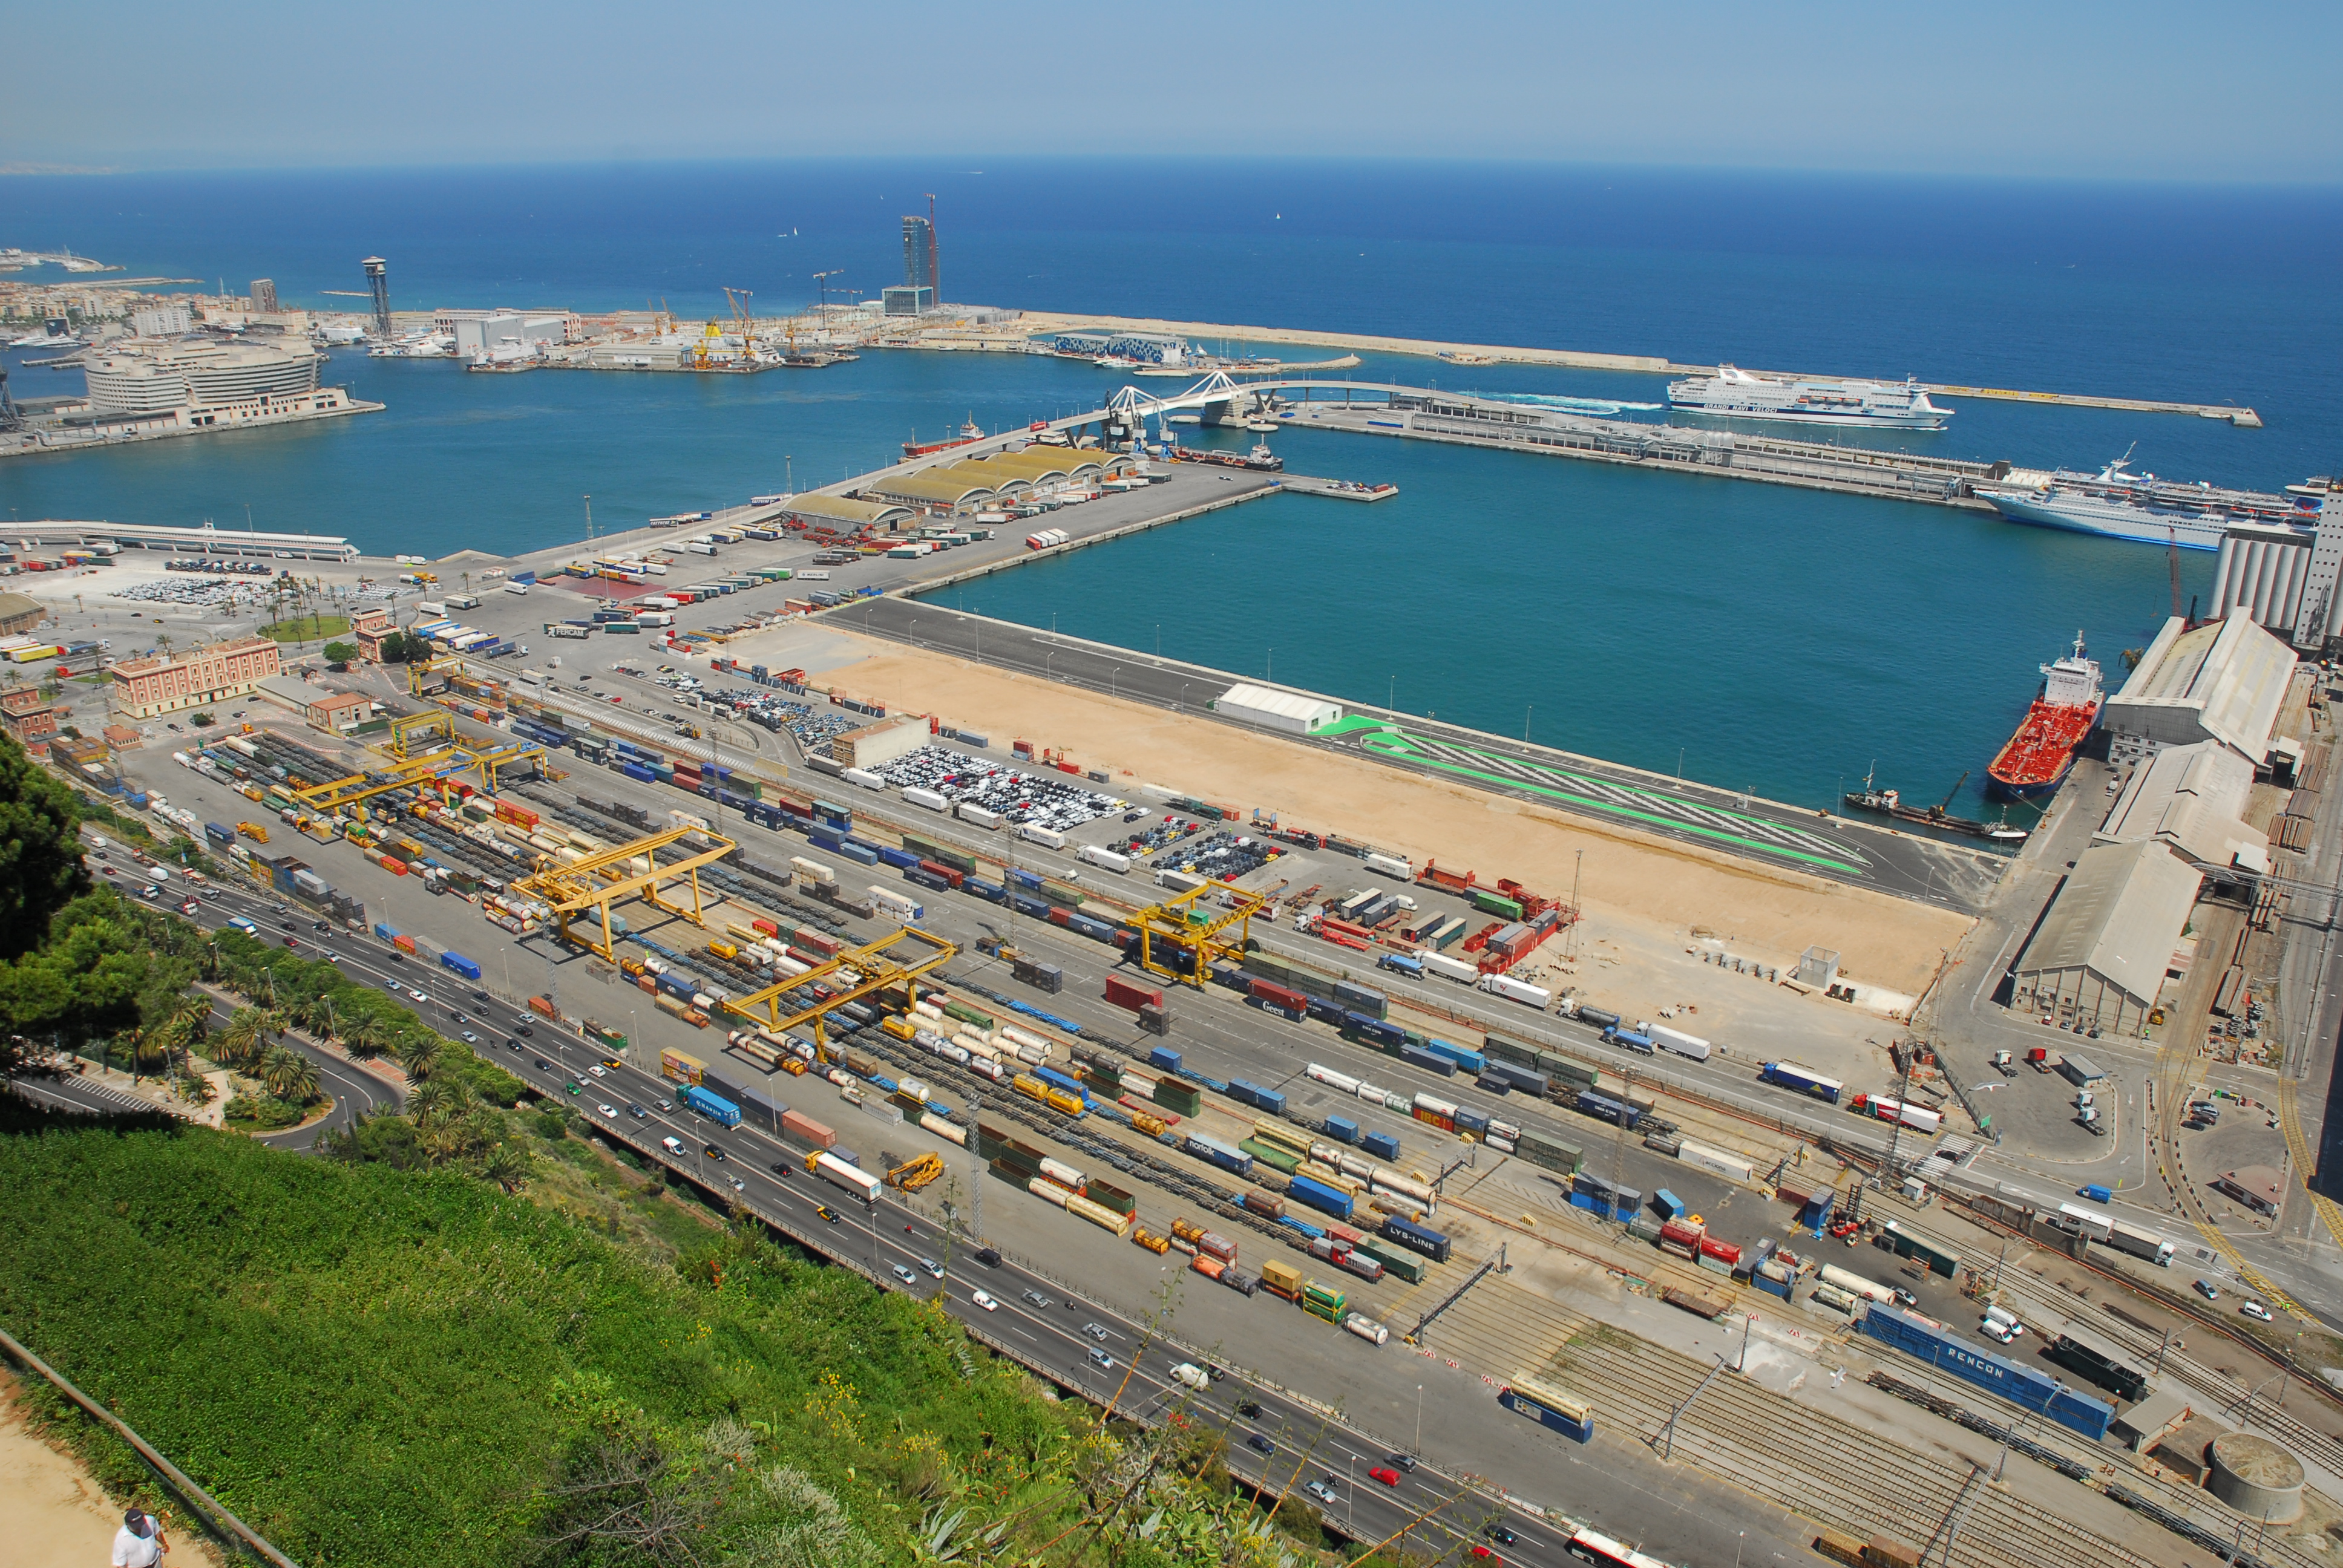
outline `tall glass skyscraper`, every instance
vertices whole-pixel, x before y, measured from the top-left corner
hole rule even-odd
[[[907,216],[902,218],[902,231],[906,285],[914,287],[937,288],[939,270],[934,226],[927,216]]]

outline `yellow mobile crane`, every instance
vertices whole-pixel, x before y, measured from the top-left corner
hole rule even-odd
[[[1223,883],[1211,882],[1134,914],[1128,922],[1140,936],[1133,954],[1143,968],[1152,974],[1202,989],[1212,962],[1225,957],[1242,960],[1249,940],[1250,919],[1270,907],[1265,894],[1233,889]],[[1232,896],[1233,904],[1216,915],[1196,903],[1211,893]]]

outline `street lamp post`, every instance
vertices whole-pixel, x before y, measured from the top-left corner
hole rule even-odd
[[[1419,1384],[1416,1391],[1418,1394],[1414,1437],[1414,1441],[1412,1451],[1419,1459],[1421,1456],[1421,1421],[1423,1386]]]

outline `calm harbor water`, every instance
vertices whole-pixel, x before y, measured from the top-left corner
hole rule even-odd
[[[273,277],[288,301],[347,309],[363,255],[389,256],[397,306],[512,304],[604,309],[662,299],[687,317],[721,312],[720,284],[754,288],[759,313],[786,311],[831,266],[867,294],[900,273],[897,218],[938,191],[948,295],[997,304],[1670,355],[1676,359],[2252,404],[2269,424],[2257,432],[2191,418],[1964,402],[1946,433],[1897,438],[1926,450],[2042,467],[2097,465],[2137,442],[2143,467],[2267,489],[2337,467],[2343,312],[2325,275],[2343,231],[2338,192],[1984,185],[1654,171],[1180,162],[1148,167],[1032,162],[960,173],[877,164],[113,176],[12,181],[7,244],[72,246],[145,276]],[[1296,471],[1398,481],[1402,497],[1373,508],[1282,497],[993,579],[969,608],[1149,648],[1239,670],[1466,722],[1764,794],[1819,804],[1877,759],[1880,781],[1932,800],[1955,785],[1973,809],[1983,766],[2032,695],[2035,668],[2083,629],[2114,677],[2169,607],[2163,552],[1914,506],[1350,436],[1293,433],[1277,443]],[[1078,364],[974,356],[872,353],[853,366],[737,378],[568,372],[468,377],[457,365],[337,354],[327,376],[388,410],[323,425],[0,465],[0,502],[15,516],[256,526],[347,534],[372,550],[520,549],[581,537],[587,501],[603,528],[868,469],[971,417],[990,428],[1095,406],[1120,378]],[[1351,375],[1483,391],[1660,402],[1657,377],[1373,357]],[[7,355],[17,396],[79,390],[79,378]],[[2184,590],[2206,591],[2212,558],[2188,555]]]

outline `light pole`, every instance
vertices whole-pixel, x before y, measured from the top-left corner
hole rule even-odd
[[[1418,1394],[1415,1426],[1414,1440],[1412,1452],[1420,1459],[1421,1455],[1421,1426],[1423,1385],[1418,1385],[1416,1391]]]

